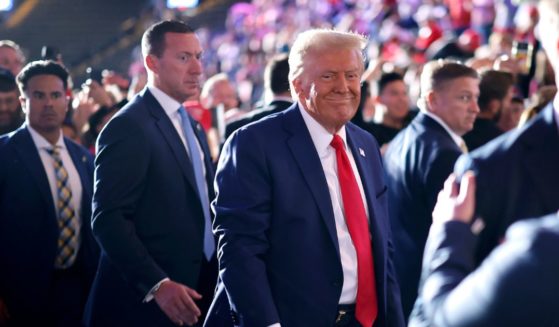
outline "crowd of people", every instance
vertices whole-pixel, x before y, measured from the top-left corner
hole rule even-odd
[[[234,4],[227,20],[228,32],[211,37],[179,20],[158,21],[145,30],[141,42],[142,68],[128,78],[111,71],[95,74],[76,90],[61,58],[27,61],[20,46],[11,40],[0,42],[0,326],[284,326],[559,326],[554,310],[559,268],[552,254],[559,239],[559,104],[556,83],[559,79],[559,2],[551,0],[519,4],[506,0],[443,1],[374,1],[257,1]]]

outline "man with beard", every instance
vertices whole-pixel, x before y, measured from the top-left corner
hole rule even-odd
[[[15,130],[23,123],[24,119],[18,98],[19,94],[15,80],[15,77],[7,70],[0,68],[0,135],[8,133]]]

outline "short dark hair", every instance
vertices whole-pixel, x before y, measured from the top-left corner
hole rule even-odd
[[[391,73],[386,73],[382,74],[377,84],[377,90],[378,94],[381,94],[386,86],[391,83],[395,81],[403,81],[403,77],[401,74],[394,72],[389,72]]]
[[[56,62],[51,60],[40,60],[38,61],[34,61],[27,64],[16,77],[17,82],[21,92],[27,89],[28,81],[33,77],[40,75],[53,75],[60,78],[63,83],[64,89],[67,89],[68,85],[68,79],[69,73],[63,66]]]
[[[509,90],[514,84],[514,77],[511,73],[502,71],[492,70],[487,70],[482,72],[479,86],[480,92],[478,100],[478,106],[480,107],[480,111],[486,111],[489,103],[493,100],[503,100],[506,96]]]
[[[150,54],[160,57],[162,56],[165,49],[165,33],[182,33],[187,34],[196,32],[191,26],[181,21],[175,20],[167,20],[165,21],[161,21],[152,25],[144,32],[141,43],[143,56],[145,57]]]
[[[264,75],[264,79],[267,87],[275,94],[279,94],[289,92],[289,69],[288,54],[278,54],[273,57],[268,63],[265,70]]]
[[[8,92],[17,91],[17,85],[15,79],[15,78],[12,73],[8,70],[1,68],[0,69],[0,92]]]

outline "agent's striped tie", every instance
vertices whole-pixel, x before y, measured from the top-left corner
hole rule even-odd
[[[58,224],[60,233],[58,241],[58,253],[55,262],[55,268],[64,269],[70,267],[74,262],[78,253],[80,235],[79,234],[80,228],[78,220],[71,202],[72,198],[72,192],[69,183],[68,172],[64,167],[60,155],[60,151],[57,146],[47,150],[53,159],[57,190],[57,201],[56,205],[58,214]]]

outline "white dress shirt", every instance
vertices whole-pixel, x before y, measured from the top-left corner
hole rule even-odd
[[[72,194],[71,203],[80,227],[81,228],[82,219],[81,214],[82,192],[82,187],[81,180],[73,161],[70,156],[64,142],[62,131],[55,145],[58,148],[63,165],[68,173],[69,184]],[[29,125],[27,123],[27,126],[34,144],[35,144],[48,179],[49,184],[54,205],[55,214],[58,219],[59,214],[57,207],[58,193],[54,162],[53,157],[46,151],[53,148],[53,145]]]

